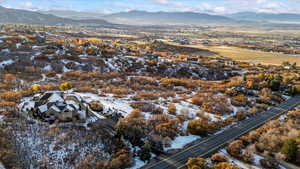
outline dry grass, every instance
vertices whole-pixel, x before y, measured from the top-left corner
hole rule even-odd
[[[206,49],[211,51],[216,52],[221,56],[227,57],[239,61],[254,62],[258,62],[262,64],[269,65],[280,65],[285,61],[290,61],[288,62],[293,63],[296,62],[299,66],[300,62],[300,57],[296,55],[292,55],[286,54],[276,53],[266,52],[254,50],[238,48],[238,47],[218,46],[213,46],[193,45],[184,45],[186,46],[201,49]],[[175,43],[167,42],[170,44],[175,45],[182,46]],[[216,57],[215,55],[212,57]]]

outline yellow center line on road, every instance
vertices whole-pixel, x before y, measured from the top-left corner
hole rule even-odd
[[[177,168],[179,168],[180,167],[177,162],[174,161],[167,157],[159,157],[160,160],[170,164],[171,165]]]
[[[275,109],[282,111],[289,111],[287,110],[282,108],[276,107],[272,107]]]

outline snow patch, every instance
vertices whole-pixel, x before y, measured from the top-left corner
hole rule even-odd
[[[0,68],[4,68],[4,67],[12,64],[15,62],[11,59],[9,60],[8,60],[0,62]]]
[[[44,71],[48,71],[46,72],[52,71],[52,69],[51,65],[48,65],[44,67],[43,70]]]
[[[122,114],[122,115],[126,117],[133,109],[129,104],[129,102],[125,100],[121,99],[114,98],[110,97],[101,97],[94,94],[88,93],[75,93],[82,97],[86,101],[89,103],[93,101],[100,101],[104,106],[104,112],[106,113],[110,113],[115,110]]]
[[[176,139],[171,142],[171,146],[164,149],[167,150],[176,149],[180,149],[184,147],[186,145],[200,138],[201,137],[193,135],[190,135],[186,136],[179,136],[175,138]]]
[[[140,160],[139,157],[135,157],[134,159],[135,165],[132,167],[127,169],[138,169],[144,166],[145,164],[146,166],[146,163]]]
[[[21,43],[17,43],[16,46],[17,49],[21,47],[22,44]]]
[[[4,53],[10,53],[10,50],[8,49],[2,49],[1,52]]]

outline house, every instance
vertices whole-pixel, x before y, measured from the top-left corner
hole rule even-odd
[[[230,66],[234,66],[238,65],[238,62],[231,60],[227,61],[225,61],[225,65]]]
[[[188,57],[187,60],[187,62],[196,63],[200,62],[199,61],[199,58],[193,57]]]
[[[144,55],[144,59],[149,60],[158,60],[159,58],[159,56],[157,55]]]
[[[82,45],[87,48],[87,47],[91,47],[93,45],[89,42],[86,42]]]
[[[44,36],[38,35],[37,34],[36,39],[39,43],[43,43],[47,40],[46,39]]]
[[[44,121],[49,121],[49,122],[57,120],[61,122],[78,121],[85,121],[88,115],[89,111],[87,104],[86,104],[80,96],[65,93],[61,92],[47,92],[42,95],[33,99],[35,102],[33,108],[30,110],[34,117],[38,117],[38,118],[43,120]]]

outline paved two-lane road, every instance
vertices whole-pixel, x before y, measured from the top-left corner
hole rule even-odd
[[[237,124],[227,129],[221,133],[200,140],[192,146],[159,162],[144,168],[151,169],[171,169],[182,168],[186,162],[190,157],[207,157],[216,151],[225,146],[230,142],[239,137],[259,127],[265,123],[281,115],[294,108],[300,104],[300,96],[296,96],[282,103],[276,107],[274,107],[251,118],[241,121]]]

